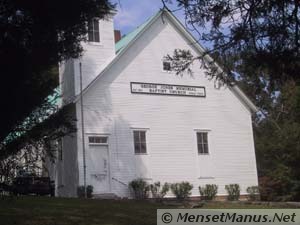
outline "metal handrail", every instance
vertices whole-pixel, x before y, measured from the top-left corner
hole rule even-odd
[[[121,181],[116,178],[112,177],[112,180],[114,180],[123,185],[127,187],[129,185]]]

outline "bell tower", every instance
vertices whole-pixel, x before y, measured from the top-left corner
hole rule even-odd
[[[114,57],[115,55],[115,38],[113,20],[114,13],[106,18],[101,20],[96,18],[88,22],[87,42],[82,43],[83,48],[83,52],[81,57],[76,59],[70,59],[60,65],[59,71],[60,75],[60,81],[63,101],[68,102],[80,93],[80,71],[79,67],[80,61],[82,66],[82,77],[83,89],[99,75],[99,74]]]

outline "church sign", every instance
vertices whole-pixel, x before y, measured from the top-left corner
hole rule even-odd
[[[131,87],[131,93],[146,94],[170,95],[175,96],[179,96],[198,97],[204,97],[206,96],[205,87],[197,86],[178,85],[168,84],[147,83],[132,82],[130,83]]]

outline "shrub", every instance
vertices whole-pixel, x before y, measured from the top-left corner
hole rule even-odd
[[[137,178],[139,179],[132,180],[129,184],[129,186],[132,192],[133,192],[134,198],[139,199],[144,199],[148,197],[149,189],[148,183],[141,178]]]
[[[300,183],[299,181],[295,181],[289,179],[288,181],[281,179],[275,178],[268,176],[261,176],[263,177],[259,177],[259,191],[261,200],[266,201],[299,201],[300,199]]]
[[[218,190],[218,186],[214,184],[207,184],[203,187],[199,186],[199,190],[200,194],[204,200],[212,200],[216,197]]]
[[[295,180],[291,182],[291,200],[296,201],[300,201],[300,182],[299,180]]]
[[[171,184],[170,188],[171,188],[172,193],[176,196],[177,199],[181,200],[185,199],[191,195],[191,191],[193,187],[189,182],[180,182],[182,183],[177,183]]]
[[[266,176],[261,176],[263,177],[259,177],[259,185],[261,197],[261,200],[266,201],[275,201],[275,199],[277,195],[278,191],[277,192],[278,188],[280,191],[281,187],[281,184],[277,182],[274,182],[270,177]]]
[[[249,200],[253,201],[257,200],[257,199],[259,195],[259,190],[258,186],[251,186],[246,189],[246,190],[249,195],[248,196]]]
[[[84,198],[85,196],[84,186],[78,186],[77,190],[77,194],[79,198]],[[88,185],[86,188],[87,194],[87,198],[92,198],[93,194],[92,196],[93,191],[93,187],[92,185]]]
[[[165,194],[166,195],[170,188],[170,185],[168,183],[164,183],[164,184],[165,185],[161,186],[160,182],[155,182],[155,183],[150,185],[150,190],[152,194],[152,197],[155,198],[160,199],[164,198]]]
[[[230,185],[225,185],[225,188],[228,194],[227,199],[230,201],[235,201],[239,200],[240,192],[240,186],[237,184],[228,184]]]

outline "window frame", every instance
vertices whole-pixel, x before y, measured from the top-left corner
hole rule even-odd
[[[147,130],[143,129],[136,129],[132,131],[133,138],[133,142],[134,154],[137,155],[146,155],[148,154],[147,139]],[[135,137],[135,132],[139,132],[139,138],[138,142],[136,142]],[[141,152],[142,146],[143,143],[145,146],[145,152]],[[137,152],[136,149],[136,144],[139,144],[139,150],[141,151]],[[144,137],[144,141],[142,141],[141,132],[143,132],[145,136]]]
[[[88,135],[87,139],[89,147],[90,146],[108,146],[109,144],[109,137],[106,135]],[[90,138],[106,138],[106,142],[92,142],[91,143]]]
[[[163,60],[162,63],[162,71],[165,72],[169,73],[173,72],[171,65],[171,61],[167,60]],[[164,65],[165,63],[169,63],[170,65],[170,70],[166,70]]]
[[[59,161],[63,161],[63,157],[64,159],[63,154],[63,138],[59,138],[57,141],[58,155],[58,157]]]
[[[87,22],[87,37],[88,43],[96,44],[100,44],[101,43],[100,28],[100,20],[97,18],[96,18],[92,19],[93,20]],[[96,41],[95,35],[96,31],[98,34],[98,41]],[[92,32],[92,41],[90,38],[90,31]],[[92,29],[90,30],[90,23],[92,23]],[[95,22],[97,21],[97,26],[95,26]],[[98,30],[94,28],[97,27],[98,29]]]
[[[196,130],[196,135],[197,151],[198,155],[210,155],[210,138],[209,131],[207,130]],[[201,136],[201,141],[199,140],[199,136],[197,136],[202,134],[206,134],[206,142],[205,144],[203,136]],[[200,145],[202,145],[202,148],[203,152],[200,152],[199,144]],[[207,146],[205,150],[205,145]],[[207,149],[207,152],[204,151]]]

